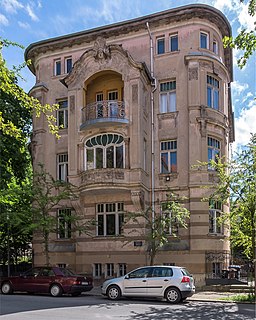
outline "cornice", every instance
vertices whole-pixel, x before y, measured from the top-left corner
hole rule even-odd
[[[99,36],[106,39],[112,37],[138,31],[143,30],[147,31],[146,22],[148,22],[152,28],[165,24],[170,24],[179,21],[184,21],[192,19],[202,19],[207,20],[216,25],[220,30],[223,36],[231,36],[231,27],[226,17],[218,10],[210,6],[201,4],[196,4],[194,5],[189,5],[163,11],[156,13],[133,19],[113,24],[82,31],[33,43],[28,46],[25,51],[25,60],[31,59],[33,61],[37,55],[46,53],[46,52],[51,51],[60,50],[66,47],[70,47],[84,43],[89,43],[96,40],[95,39]],[[30,69],[34,74],[35,72],[33,64],[31,64]],[[227,53],[230,55],[231,51]]]

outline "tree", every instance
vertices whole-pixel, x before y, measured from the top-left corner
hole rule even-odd
[[[46,265],[50,264],[49,248],[50,236],[53,232],[56,234],[60,232],[60,228],[64,225],[68,225],[70,234],[76,232],[90,234],[90,227],[94,224],[94,220],[83,222],[83,217],[73,213],[68,210],[62,210],[61,222],[62,226],[58,225],[56,214],[53,213],[59,208],[67,208],[67,201],[71,201],[77,199],[75,190],[75,186],[67,182],[59,180],[55,180],[51,174],[47,172],[40,163],[37,170],[34,174],[32,196],[32,203],[33,221],[30,227],[37,237],[42,237],[45,257]]]
[[[247,31],[246,29],[242,29],[238,35],[234,38],[225,36],[223,40],[224,44],[225,47],[238,48],[236,49],[243,50],[243,54],[238,60],[238,67],[243,68],[246,64],[249,58],[253,53],[256,49],[256,36],[255,32],[256,28],[253,30]],[[256,13],[256,0],[250,0],[248,4],[248,12],[250,16],[254,17]],[[244,2],[244,0],[239,1]],[[256,22],[253,23],[256,24]]]
[[[235,247],[241,248],[248,259],[254,263],[254,270],[256,270],[256,187],[256,133],[251,138],[249,144],[242,150],[229,162],[225,161],[225,159],[216,159],[216,161],[211,161],[210,166],[215,169],[216,177],[216,182],[214,190],[209,196],[209,200],[217,201],[230,206],[230,211],[228,215],[224,213],[220,222],[227,221],[230,223],[231,231],[230,238],[232,246]]]
[[[59,108],[57,104],[50,106],[49,104],[41,105],[39,101],[26,93],[17,83],[17,79],[22,79],[20,72],[23,68],[31,63],[30,61],[25,62],[21,65],[17,67],[14,66],[12,70],[8,69],[2,53],[3,48],[7,48],[10,46],[14,46],[21,49],[25,49],[20,45],[7,40],[0,37],[0,91],[18,102],[26,109],[30,112],[34,112],[38,118],[43,112],[45,116],[48,123],[49,130],[58,137],[58,127],[56,124],[56,119],[52,113]],[[6,119],[2,111],[0,111],[0,130],[6,135],[14,136],[18,140],[21,136],[21,131],[19,127],[17,127],[13,119]]]
[[[145,240],[146,245],[147,249],[146,250],[149,260],[150,265],[154,265],[155,258],[158,252],[165,244],[169,243],[170,237],[170,229],[172,237],[177,237],[177,227],[187,228],[187,220],[190,214],[188,210],[183,206],[181,202],[185,198],[180,198],[173,193],[166,194],[166,201],[162,205],[161,212],[157,214],[152,215],[152,210],[149,208],[143,212],[133,213],[129,213],[125,223],[133,222],[136,226],[132,233],[140,232],[137,230],[145,230],[145,233],[141,235]]]

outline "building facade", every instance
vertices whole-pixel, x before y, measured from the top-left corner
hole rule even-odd
[[[79,197],[53,210],[52,215],[56,216],[56,223],[61,226],[56,234],[52,234],[49,248],[51,264],[69,265],[78,272],[91,273],[96,280],[121,275],[137,266],[148,264],[147,245],[144,237],[143,221],[139,229],[131,223],[123,223],[128,212],[140,212],[152,207],[155,215],[159,214],[169,192],[186,197],[185,206],[191,213],[187,229],[179,228],[177,237],[172,237],[172,227],[169,228],[169,243],[162,248],[156,256],[155,263],[181,265],[187,267],[196,279],[198,285],[203,284],[208,275],[217,276],[229,262],[228,230],[217,222],[220,212],[229,208],[202,201],[209,191],[205,186],[214,187],[216,174],[209,166],[199,168],[194,166],[200,161],[206,162],[219,156],[228,156],[230,143],[234,140],[234,129],[230,87],[232,80],[232,49],[222,47],[222,37],[231,35],[231,28],[225,16],[214,8],[204,5],[191,5],[161,12],[131,20],[34,43],[28,47],[25,54],[32,62],[30,68],[36,77],[36,83],[29,93],[43,103],[60,104],[56,114],[61,136],[59,140],[49,132],[44,116],[33,119],[33,164],[43,163],[45,167],[56,179],[67,180],[77,187]],[[72,214],[78,215],[86,221],[94,218],[97,223],[91,229],[91,235],[70,232],[71,225],[61,223],[62,215],[68,211]],[[34,262],[37,266],[45,262],[40,239],[33,238]]]

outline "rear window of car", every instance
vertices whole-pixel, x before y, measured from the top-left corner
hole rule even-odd
[[[181,270],[183,274],[183,275],[187,276],[192,277],[192,276],[187,269],[183,268]]]

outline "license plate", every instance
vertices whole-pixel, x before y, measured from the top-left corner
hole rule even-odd
[[[82,282],[82,285],[88,285],[88,282]]]

